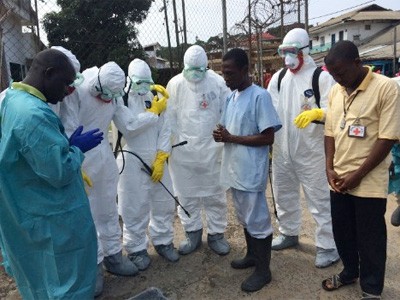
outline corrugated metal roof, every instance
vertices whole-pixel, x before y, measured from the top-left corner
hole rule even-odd
[[[400,11],[369,11],[365,12],[361,12],[353,16],[352,20],[357,21],[365,21],[363,20],[370,21],[374,21],[385,20],[385,21],[389,20],[393,20],[398,21],[400,18]]]
[[[374,46],[366,45],[359,48],[359,53],[362,60],[384,59],[393,59],[393,52],[394,54],[393,44],[386,44],[388,45]],[[396,57],[400,57],[400,42],[396,42]]]
[[[383,21],[400,21],[400,11],[391,11],[377,5],[371,5],[363,8],[359,10],[352,11],[348,13],[338,16],[316,26],[310,28],[310,34],[315,34],[330,27],[347,22],[364,21],[372,21],[376,22]]]

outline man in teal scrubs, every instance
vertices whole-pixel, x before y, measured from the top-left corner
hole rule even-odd
[[[97,250],[96,233],[82,179],[81,166],[84,157],[83,153],[98,145],[102,139],[102,135],[95,130],[83,134],[81,126],[68,140],[60,121],[47,103],[55,104],[63,99],[68,93],[68,88],[74,81],[76,73],[67,56],[58,50],[48,49],[37,54],[25,79],[21,82],[13,83],[1,105],[0,170],[0,232],[2,239],[2,249],[7,255],[7,269],[14,278],[23,299],[93,299],[96,276],[96,262]]]

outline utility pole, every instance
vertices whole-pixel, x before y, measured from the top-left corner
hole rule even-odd
[[[397,26],[394,27],[393,42],[393,65],[392,70],[393,68],[393,72],[392,76],[395,76],[396,71],[396,67],[397,47]]]
[[[308,33],[309,22],[308,24],[309,19],[308,12],[308,0],[304,0],[305,6],[304,11],[305,9],[305,29]]]
[[[297,0],[297,4],[298,20],[298,24],[302,23],[301,22],[301,0]]]
[[[184,46],[183,51],[186,51],[187,47],[187,34],[186,17],[185,4],[185,0],[182,0],[182,7],[183,21],[183,25],[184,41]]]
[[[166,0],[163,0],[164,8],[165,20],[167,37],[168,47],[169,52],[170,68],[170,72],[171,78],[173,75],[173,63],[172,50],[170,36],[169,28],[168,17],[167,9]]]
[[[248,0],[248,12],[249,30],[249,65],[249,73],[252,74],[252,60],[251,62],[252,54],[252,38],[251,21],[251,0]]]
[[[35,4],[36,20],[35,19],[36,23],[36,25],[35,23],[37,30],[37,44],[36,42],[37,49],[36,49],[38,53],[40,50],[40,31],[39,22],[38,11],[38,7],[37,0],[35,0]]]
[[[182,67],[181,51],[180,50],[179,34],[178,21],[177,15],[176,4],[176,0],[172,0],[173,4],[174,20],[175,26],[176,44],[177,53],[178,65],[180,71]]]
[[[281,37],[282,41],[284,37],[284,7],[283,7],[284,5],[283,0],[280,0],[280,8],[281,30]]]
[[[223,52],[222,57],[227,51],[227,15],[226,0],[222,0],[222,8],[223,26]]]

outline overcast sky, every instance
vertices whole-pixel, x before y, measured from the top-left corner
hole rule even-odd
[[[222,0],[185,0],[186,10],[187,34],[188,42],[194,44],[196,37],[206,42],[209,37],[217,35],[222,32]],[[396,10],[400,10],[400,0],[308,0],[309,6],[309,24],[314,25],[321,23],[331,18],[362,7],[367,5],[376,4],[389,9]],[[143,45],[159,42],[163,47],[167,45],[166,31],[164,21],[164,13],[158,10],[162,5],[162,0],[156,0],[153,4],[149,14],[146,20],[138,26],[139,32],[139,41]],[[228,31],[238,22],[244,19],[247,12],[247,6],[248,0],[226,0]],[[169,13],[169,23],[172,45],[175,46],[175,38],[173,18],[172,5],[170,5]],[[178,13],[179,23],[182,27],[181,0],[176,0]],[[286,17],[287,21],[292,23],[297,21],[297,14]],[[304,22],[304,11],[302,11],[302,18]],[[169,0],[170,4],[173,1]]]

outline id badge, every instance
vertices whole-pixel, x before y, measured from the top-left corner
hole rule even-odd
[[[366,128],[365,126],[357,125],[350,125],[348,131],[348,136],[351,137],[360,138],[364,138],[366,133]]]
[[[304,96],[303,101],[301,105],[301,112],[308,111],[306,110],[311,110],[311,108],[312,108],[308,98],[306,96],[305,98]]]

